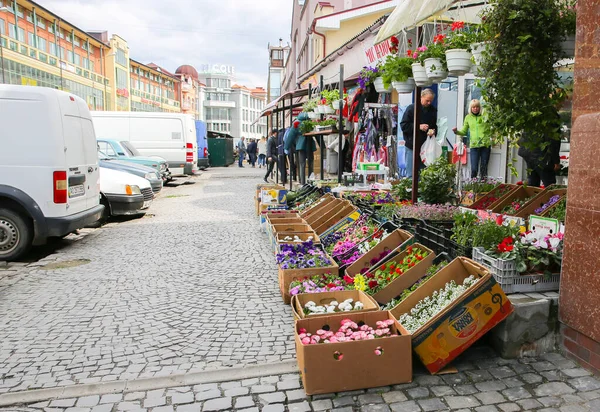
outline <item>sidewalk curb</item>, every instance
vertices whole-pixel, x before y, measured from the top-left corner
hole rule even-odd
[[[298,372],[296,359],[277,363],[265,364],[181,374],[160,377],[108,382],[95,384],[86,384],[9,393],[0,394],[0,407],[22,404],[28,404],[57,399],[74,398],[85,396],[110,394],[124,392],[144,391],[181,386],[188,386],[207,383],[215,383],[232,381]]]

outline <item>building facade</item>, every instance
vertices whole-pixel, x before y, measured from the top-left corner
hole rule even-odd
[[[281,96],[282,92],[282,83],[285,76],[285,63],[288,57],[290,49],[289,45],[284,46],[281,38],[278,46],[271,46],[270,44],[268,48],[269,52],[269,72],[267,82],[267,104]]]
[[[208,125],[206,130],[231,135],[235,137],[240,137],[239,135],[235,135],[232,123],[236,114],[236,103],[233,98],[232,91],[233,75],[219,70],[213,70],[209,68],[205,68],[199,75],[199,80],[204,86],[204,99],[199,102],[203,106],[204,112],[204,119]]]
[[[204,116],[204,112],[202,103],[205,85],[199,81],[199,76],[197,71],[193,66],[187,65],[183,65],[176,69],[175,76],[179,79],[180,83],[179,86],[181,98],[181,110],[183,113],[192,115],[197,120],[203,120]]]
[[[41,86],[64,90],[80,97],[85,100],[91,110],[106,110],[111,107],[114,92],[110,77],[107,73],[105,56],[109,53],[111,47],[34,2],[25,0],[0,0],[0,82],[7,84]]]
[[[151,63],[147,65],[143,64],[130,58],[130,89],[131,111],[156,112],[168,112],[175,113],[180,112],[181,106],[177,92],[177,87],[180,82],[177,77],[158,66]]]
[[[268,136],[266,118],[261,118],[258,122],[254,123],[266,105],[267,91],[263,88],[250,89],[244,86],[234,85],[232,88],[231,98],[235,104],[235,109],[233,112],[231,135],[236,138],[244,136],[248,139],[258,139]]]

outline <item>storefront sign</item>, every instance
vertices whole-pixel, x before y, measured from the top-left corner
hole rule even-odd
[[[129,91],[127,89],[123,88],[121,89],[117,89],[116,92],[117,96],[128,97],[129,97]]]
[[[205,64],[200,66],[200,72],[204,73],[217,74],[227,74],[231,75],[235,74],[235,67],[233,66],[214,64],[215,65]]]
[[[141,98],[141,102],[145,104],[147,104],[155,106],[160,106],[160,102],[153,101],[143,98]]]
[[[382,62],[385,57],[391,53],[390,48],[391,45],[388,39],[387,41],[377,44],[367,44],[367,46],[364,50],[364,55],[368,66],[373,66],[380,62]]]

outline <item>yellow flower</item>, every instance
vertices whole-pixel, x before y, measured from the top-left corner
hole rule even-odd
[[[365,291],[366,289],[366,280],[364,276],[360,274],[356,274],[354,278],[354,286],[356,290]]]

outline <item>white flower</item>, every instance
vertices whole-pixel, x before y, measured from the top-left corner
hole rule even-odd
[[[334,300],[335,301],[330,302],[330,304],[328,305],[333,306],[338,306],[339,304],[338,302]]]
[[[335,306],[328,306],[327,309],[327,313],[334,313],[336,308]]]
[[[356,302],[354,305],[354,310],[360,310],[364,309],[364,304],[361,302]]]
[[[550,248],[551,246],[552,251],[556,251],[561,241],[560,239],[555,237],[551,237],[550,239],[549,237]]]
[[[313,307],[316,306],[316,303],[312,301],[308,301],[305,305],[305,308]]]

